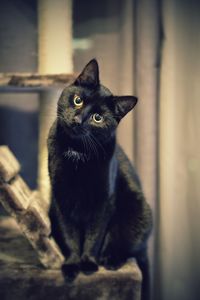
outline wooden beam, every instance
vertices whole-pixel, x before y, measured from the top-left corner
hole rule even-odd
[[[36,74],[24,73],[0,73],[0,91],[4,90],[2,89],[23,88],[42,88],[59,87],[67,85],[72,82],[75,78],[75,74],[55,74],[43,75],[35,73]]]

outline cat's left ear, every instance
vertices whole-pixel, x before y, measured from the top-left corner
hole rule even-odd
[[[98,86],[100,82],[99,81],[99,70],[98,63],[96,59],[92,59],[85,67],[81,73],[76,79],[74,83],[76,85],[81,85],[85,86],[94,87]]]
[[[120,119],[124,117],[129,111],[133,109],[136,104],[138,100],[137,97],[133,96],[116,96],[114,97],[115,105],[115,115]]]

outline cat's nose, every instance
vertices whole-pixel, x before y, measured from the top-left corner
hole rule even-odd
[[[78,115],[74,117],[74,122],[75,120],[76,124],[81,124],[82,123],[82,119],[80,115]]]

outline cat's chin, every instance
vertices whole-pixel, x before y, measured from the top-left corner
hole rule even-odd
[[[82,132],[78,132],[78,130],[75,130],[71,128],[65,127],[64,130],[67,136],[71,138],[71,139],[80,140],[81,140],[82,136],[83,138],[83,134]]]
[[[68,137],[69,136],[71,139],[80,140],[83,138],[83,137],[88,135],[87,131],[83,130],[80,126],[79,128],[77,127],[69,127],[65,126],[64,128],[63,126],[64,131]]]

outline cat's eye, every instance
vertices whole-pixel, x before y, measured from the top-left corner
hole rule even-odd
[[[96,113],[94,115],[93,113],[93,117],[92,115],[94,121],[97,123],[101,123],[103,120],[103,118],[100,114]]]
[[[76,107],[80,107],[78,108],[82,107],[83,103],[83,101],[78,95],[74,95],[74,97],[73,101]]]

